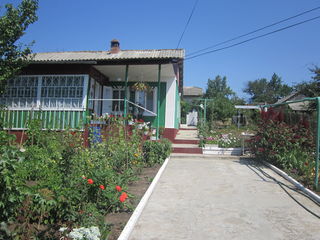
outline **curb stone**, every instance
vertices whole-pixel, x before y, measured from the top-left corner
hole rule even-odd
[[[164,162],[152,182],[143,196],[140,201],[138,205],[135,209],[133,213],[122,231],[118,239],[119,240],[125,240],[129,239],[130,236],[133,229],[139,218],[151,195],[154,190],[155,187],[161,176],[167,165],[170,158],[169,156]]]
[[[308,189],[300,183],[293,178],[291,177],[286,173],[273,165],[267,162],[263,161],[262,161],[263,163],[274,171],[278,174],[283,177],[294,185],[300,190],[306,194],[318,203],[320,203],[320,196]]]

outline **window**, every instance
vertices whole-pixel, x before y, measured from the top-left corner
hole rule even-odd
[[[41,79],[41,106],[45,108],[83,108],[82,104],[84,81],[84,76],[43,76]]]
[[[17,77],[13,79],[8,80],[8,83],[2,97],[0,97],[0,104],[6,106],[10,108],[33,108],[37,106],[38,83],[38,78],[33,76],[24,76],[22,77]]]
[[[112,111],[124,111],[124,101],[119,99],[124,99],[125,95],[125,90],[121,88],[117,88],[119,89],[113,89],[113,97],[111,98],[115,99],[112,101]]]
[[[2,97],[0,97],[0,104],[14,109],[20,108],[24,109],[31,108],[58,109],[73,108],[84,108],[83,104],[85,80],[85,77],[81,75],[47,75],[45,76],[19,76],[13,79],[9,80],[5,91]]]
[[[150,111],[154,112],[155,110],[155,94],[156,90],[154,89],[152,89],[152,90],[148,92],[142,91],[137,91],[136,94],[136,103]],[[149,113],[148,114],[145,110],[144,115],[148,115]]]

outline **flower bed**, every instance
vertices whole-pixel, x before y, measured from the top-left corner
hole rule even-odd
[[[252,138],[249,142],[252,152],[258,160],[264,160],[284,170],[288,174],[311,189],[312,187],[315,175],[315,141],[313,132],[310,130],[309,125],[304,122],[300,122],[296,124],[290,125],[282,121],[276,120],[263,120],[259,126],[256,136]]]
[[[243,132],[241,132],[245,129],[238,129],[231,127],[228,128],[211,130],[209,130],[202,132],[203,135],[199,145],[203,148],[203,153],[206,154],[232,155],[241,155],[243,150]]]
[[[130,211],[132,207],[129,200],[133,197],[128,190],[128,184],[134,180],[142,167],[152,166],[165,160],[170,151],[170,145],[167,141],[156,142],[157,146],[150,148],[149,141],[142,141],[143,131],[135,128],[129,136],[120,121],[113,122],[116,133],[108,135],[108,139],[102,139],[101,143],[95,141],[90,149],[83,149],[82,133],[75,131],[54,132],[40,130],[41,122],[36,120],[29,123],[28,140],[24,146],[17,146],[14,142],[14,137],[0,130],[0,187],[4,190],[0,192],[0,220],[3,224],[0,229],[0,239],[10,239],[14,238],[25,239],[59,239],[63,237],[70,239],[73,234],[96,234],[100,239],[105,239],[110,230],[104,219],[107,213],[115,212]],[[99,235],[95,229],[91,227],[98,227]]]

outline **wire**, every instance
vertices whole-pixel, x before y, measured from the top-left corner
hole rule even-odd
[[[200,0],[196,0],[190,15],[188,20],[182,33],[178,42],[176,49],[178,49],[183,37],[188,26],[190,22],[196,7],[199,1]]]
[[[211,48],[219,46],[224,44],[238,39],[252,34],[268,28],[279,24],[287,21],[298,17],[316,10],[320,9],[320,5],[319,7],[314,8],[303,12],[293,16],[279,21],[266,26],[260,28],[247,33],[230,39],[213,45],[199,50],[186,55],[187,57],[193,55],[198,54],[196,53],[202,52]]]
[[[185,58],[185,60],[188,60],[201,56],[215,52],[216,52],[230,48],[243,44],[247,42],[253,41],[253,40],[261,38],[278,32],[294,27],[320,18],[320,16],[319,16],[294,24],[290,25],[286,27],[281,28],[271,32],[254,37],[248,39],[231,45],[217,49],[209,51],[190,57]]]

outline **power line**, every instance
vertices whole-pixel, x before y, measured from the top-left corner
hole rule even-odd
[[[217,49],[209,51],[189,57],[185,58],[185,60],[188,60],[201,56],[215,52],[216,52],[230,48],[252,41],[256,39],[260,38],[276,33],[293,27],[309,22],[320,18],[320,16],[318,16],[316,17],[290,25],[289,26],[278,29],[271,32],[254,37],[248,39],[231,45]]]
[[[178,49],[179,46],[181,42],[187,28],[190,22],[196,7],[199,1],[200,0],[196,0],[190,15],[188,20],[182,33],[178,42],[176,49]]]
[[[287,21],[298,17],[316,10],[320,9],[320,5],[319,7],[314,8],[303,12],[293,16],[279,21],[266,26],[260,28],[250,32],[244,34],[219,43],[213,45],[199,50],[186,55],[187,57],[202,52],[211,48],[219,46],[224,44],[238,39],[252,34],[268,28],[279,24]]]

